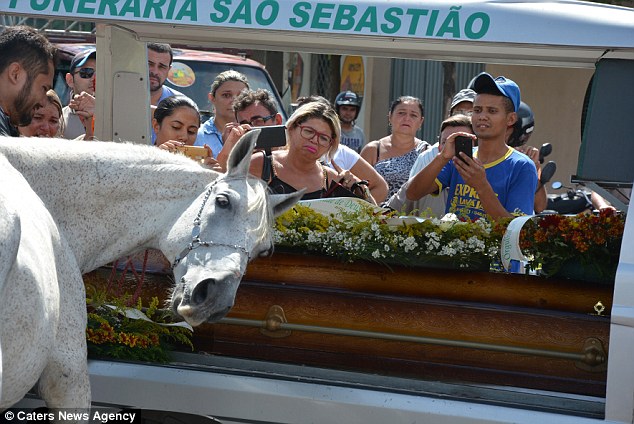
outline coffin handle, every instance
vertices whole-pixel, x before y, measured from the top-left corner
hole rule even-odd
[[[268,311],[264,321],[264,328],[260,328],[260,333],[267,337],[276,338],[283,338],[291,335],[291,330],[281,330],[282,324],[288,323],[283,308],[278,305],[272,305]]]

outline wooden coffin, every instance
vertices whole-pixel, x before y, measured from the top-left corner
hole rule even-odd
[[[271,258],[258,259],[250,264],[239,290],[235,305],[228,317],[220,323],[203,325],[195,329],[194,342],[197,351],[222,355],[439,381],[461,381],[514,386],[604,397],[609,336],[609,317],[597,314],[598,303],[610,312],[612,301],[612,288],[578,281],[549,279],[531,276],[443,269],[392,267],[363,262],[348,264],[326,257],[275,253]],[[165,277],[144,283],[144,296],[164,297],[170,281]]]

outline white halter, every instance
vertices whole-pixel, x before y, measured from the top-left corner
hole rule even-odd
[[[201,206],[193,223],[192,238],[191,242],[188,245],[175,259],[171,267],[172,270],[193,250],[199,247],[204,246],[204,247],[219,246],[230,247],[242,254],[244,253],[249,261],[250,255],[245,246],[234,244],[220,243],[216,243],[212,241],[201,241],[200,236],[201,228],[200,228],[202,212],[211,194],[214,187],[219,180],[215,180],[210,186],[206,192]]]

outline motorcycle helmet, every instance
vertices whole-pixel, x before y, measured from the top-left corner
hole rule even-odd
[[[530,137],[534,129],[534,117],[531,108],[525,102],[521,102],[517,112],[518,118],[517,122],[514,125],[513,131],[507,143],[511,147],[517,147],[525,144]]]
[[[358,116],[361,105],[361,100],[357,94],[353,92],[348,90],[349,91],[344,91],[339,93],[336,97],[335,102],[335,109],[338,115],[339,113],[339,109],[341,105],[348,105],[356,107],[356,112],[354,120],[356,120]]]

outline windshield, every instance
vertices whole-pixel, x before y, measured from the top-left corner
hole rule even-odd
[[[238,71],[246,76],[251,89],[265,89],[273,93],[279,113],[286,119],[285,111],[282,105],[279,95],[267,73],[259,68],[245,65],[207,62],[203,61],[192,61],[176,59],[173,63],[168,79],[165,84],[179,91],[194,100],[203,114],[208,114],[212,112],[212,106],[208,98],[208,96],[211,84],[218,74],[224,71],[231,69]]]

